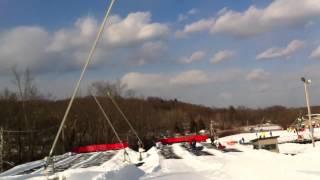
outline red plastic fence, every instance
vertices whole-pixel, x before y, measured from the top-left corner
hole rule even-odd
[[[195,135],[191,136],[186,136],[170,138],[160,139],[159,141],[163,144],[169,144],[185,142],[189,142],[194,140],[198,142],[203,142],[207,140],[208,138],[208,136],[206,135]]]
[[[77,153],[81,153],[96,152],[100,151],[115,150],[123,149],[127,147],[128,147],[128,143],[125,142],[125,143],[106,144],[91,145],[79,147],[72,149],[72,152]]]

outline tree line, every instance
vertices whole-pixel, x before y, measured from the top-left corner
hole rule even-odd
[[[98,81],[91,84],[89,90],[95,94],[120,135],[121,139],[126,140],[133,136],[129,127],[123,119],[121,115],[106,95],[109,91],[144,141],[149,142],[161,136],[177,134],[183,134],[187,131],[191,133],[197,133],[202,129],[208,129],[210,121],[214,121],[217,129],[234,129],[241,126],[256,124],[269,120],[286,128],[300,115],[305,113],[305,108],[291,108],[280,106],[276,106],[254,109],[243,106],[221,108],[209,107],[183,102],[176,99],[165,99],[157,97],[142,97],[136,96],[134,91],[128,91],[125,86],[118,82]],[[5,147],[4,156],[5,161],[12,162],[16,165],[21,163],[44,158],[48,153],[68,103],[69,99],[56,100],[52,100],[50,96],[41,94],[38,90],[29,71],[22,74],[15,72],[15,82],[17,86],[16,91],[5,88],[0,93],[0,125],[4,130]],[[96,103],[89,93],[85,95],[77,97],[66,122],[55,153],[60,154],[69,151],[75,147],[84,145],[106,143],[113,143],[117,142],[116,138],[111,129],[108,125]],[[313,112],[319,111],[320,107],[312,107]],[[4,167],[9,168],[10,164]]]

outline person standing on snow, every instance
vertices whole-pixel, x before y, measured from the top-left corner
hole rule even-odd
[[[194,138],[191,143],[191,146],[192,150],[196,150],[196,142]]]

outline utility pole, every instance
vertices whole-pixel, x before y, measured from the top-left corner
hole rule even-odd
[[[305,96],[306,100],[307,107],[308,113],[309,125],[309,129],[311,132],[311,136],[313,147],[315,147],[314,137],[313,130],[314,132],[311,119],[311,114],[310,101],[309,96],[308,87],[307,85],[311,83],[311,80],[306,80],[303,76],[301,79],[304,83]]]
[[[3,132],[4,132],[2,127],[0,127],[0,172],[3,172],[3,159],[4,157],[3,158],[4,154],[4,143]]]

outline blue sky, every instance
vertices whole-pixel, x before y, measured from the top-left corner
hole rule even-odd
[[[317,95],[320,82],[319,62],[320,58],[320,37],[319,32],[320,2],[316,0],[244,0],[240,1],[228,0],[202,0],[197,2],[189,0],[148,0],[126,1],[117,0],[104,36],[83,83],[82,91],[86,91],[86,86],[95,80],[119,80],[138,93],[147,96],[159,96],[165,98],[177,98],[184,101],[211,106],[243,105],[253,107],[261,107],[273,105],[304,106],[303,87],[299,77],[304,76],[312,79],[311,92],[312,104],[319,104],[320,99]],[[1,88],[8,87],[13,89],[11,68],[15,66],[22,70],[29,67],[35,76],[37,84],[42,92],[49,92],[59,99],[70,95],[81,68],[109,1],[95,0],[44,1],[40,0],[19,1],[15,0],[0,0],[0,78]]]

